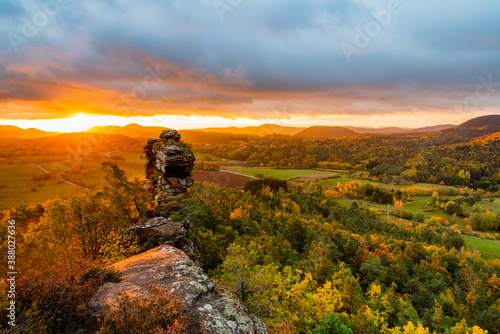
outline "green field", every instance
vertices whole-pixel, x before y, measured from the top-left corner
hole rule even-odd
[[[251,176],[255,176],[259,174],[267,176],[273,176],[279,179],[290,179],[302,177],[310,177],[330,175],[333,173],[322,171],[314,170],[292,169],[278,169],[255,167],[231,167],[225,166],[220,169],[223,170],[230,171],[242,174]]]
[[[475,237],[468,236],[464,235],[463,237],[465,241],[467,247],[475,248],[480,251],[483,257],[489,259],[500,259],[500,242],[492,240],[486,240]]]
[[[58,182],[52,179],[37,181],[33,180],[34,175],[42,175],[47,174],[39,168],[31,164],[18,164],[14,165],[0,165],[0,209],[7,209],[19,204],[24,204],[31,205],[44,202],[51,199],[58,198],[66,198],[75,193],[87,191],[81,187],[62,182]],[[111,161],[116,162],[120,168],[124,170],[129,178],[144,178],[144,161],[139,153],[123,152],[114,152],[110,155],[124,157],[127,161],[115,161],[107,159],[84,159],[77,161],[60,161],[53,163],[40,163],[39,166],[50,172],[59,171],[70,172],[70,175],[63,177],[67,181],[75,183],[87,188],[96,189],[101,188],[105,184],[101,168],[102,162]],[[28,157],[24,160],[37,161]]]
[[[59,184],[54,180],[33,181],[33,174],[42,175],[44,172],[35,166],[31,165],[0,165],[0,209],[5,209],[10,208],[18,204],[25,204],[30,205],[43,202],[57,197],[64,198],[72,193],[84,191],[83,189],[63,182]],[[34,186],[34,191],[31,190]]]
[[[336,185],[339,183],[344,184],[352,181],[356,181],[364,183],[376,184],[382,187],[388,187],[389,185],[378,183],[373,181],[354,178],[348,177],[338,177],[336,178],[332,178],[324,180],[319,183],[322,187],[328,187],[326,188],[338,186]]]
[[[492,203],[491,201],[490,203],[490,199],[484,199],[477,203],[476,206],[479,206],[485,209],[488,209],[496,213],[499,213],[500,211],[500,200],[499,198],[495,198]],[[472,209],[472,206],[467,206],[468,210]]]

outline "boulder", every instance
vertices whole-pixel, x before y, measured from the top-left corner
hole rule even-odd
[[[178,248],[185,252],[194,262],[197,265],[201,265],[199,249],[194,242],[187,237],[187,232],[191,226],[189,225],[189,221],[181,222],[171,220],[173,219],[162,217],[155,217],[141,224],[135,225],[121,233],[120,237],[123,241],[127,237],[134,237],[138,239],[138,243],[140,247],[139,251],[143,252],[161,245],[170,245]]]
[[[103,318],[111,305],[115,304],[118,296],[124,292],[134,295],[140,294],[147,295],[149,286],[152,284],[168,290],[183,304],[183,314],[189,319],[186,327],[189,333],[211,333],[215,334],[244,333],[268,333],[267,327],[250,311],[248,307],[235,296],[218,285],[204,273],[202,269],[194,264],[192,260],[182,251],[169,245],[164,245],[113,264],[109,268],[118,272],[122,279],[118,282],[109,282],[101,286],[90,302],[96,316]]]

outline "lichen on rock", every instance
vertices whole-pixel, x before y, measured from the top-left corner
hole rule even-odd
[[[186,144],[180,141],[180,134],[174,130],[166,130],[161,133],[160,138],[156,138],[150,139],[144,149],[146,156],[146,177],[148,180],[147,188],[150,193],[154,195],[159,205],[167,200],[171,196],[186,194],[188,187],[192,185],[194,181],[191,177],[191,173],[193,168],[195,159],[194,155]]]
[[[95,311],[97,316],[101,318],[105,316],[107,310],[115,303],[118,296],[124,292],[132,292],[136,294],[147,295],[149,286],[153,284],[169,291],[183,304],[183,315],[189,319],[186,328],[189,333],[198,333],[219,334],[268,333],[266,325],[253,314],[246,305],[239,300],[236,296],[219,286],[211,279],[182,251],[171,246],[163,245],[114,264],[108,269],[117,271],[122,278],[120,282],[109,282],[102,285],[89,304]]]

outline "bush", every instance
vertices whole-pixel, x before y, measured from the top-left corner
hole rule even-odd
[[[418,222],[423,223],[425,221],[425,217],[424,213],[420,212],[419,212],[415,214],[414,219]]]
[[[131,296],[125,291],[117,300],[118,305],[112,308],[105,318],[102,329],[97,333],[102,334],[124,334],[147,333],[169,333],[174,334],[187,332],[184,325],[188,320],[182,314],[182,305],[174,298],[170,292],[164,289],[150,285],[148,296]]]
[[[67,270],[59,268],[51,268],[44,272],[40,272],[32,270],[26,272],[22,275],[18,276],[16,291],[16,302],[18,303],[20,318],[24,318],[25,322],[25,326],[29,329],[31,324],[36,327],[32,333],[43,333],[43,331],[39,331],[38,322],[42,325],[47,328],[48,332],[61,332],[69,322],[78,323],[89,317],[84,307],[103,282],[103,278],[99,277],[92,279],[82,280],[84,273],[88,271],[89,266],[79,266]]]
[[[494,229],[498,229],[500,225],[500,218],[494,213],[490,211],[484,212],[476,212],[472,213],[468,219],[468,223],[476,230],[484,231]]]
[[[400,217],[405,219],[412,220],[414,217],[413,213],[409,211],[405,210],[404,210],[400,213]]]

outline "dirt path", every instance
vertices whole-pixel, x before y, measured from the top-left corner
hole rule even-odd
[[[252,179],[259,179],[256,177],[240,173],[229,171],[221,171],[223,172],[230,173],[232,174],[244,176]]]
[[[64,180],[61,176],[61,181],[71,185],[79,187],[86,190],[90,190],[87,188],[79,185],[66,180]],[[50,172],[38,165],[34,164],[32,164],[32,165],[37,167],[46,173],[48,173],[49,174]]]
[[[198,182],[202,182],[206,181],[216,183],[221,187],[228,188],[240,188],[244,186],[248,180],[254,178],[247,175],[237,173],[233,172],[223,171],[199,171],[193,173],[193,179]]]

